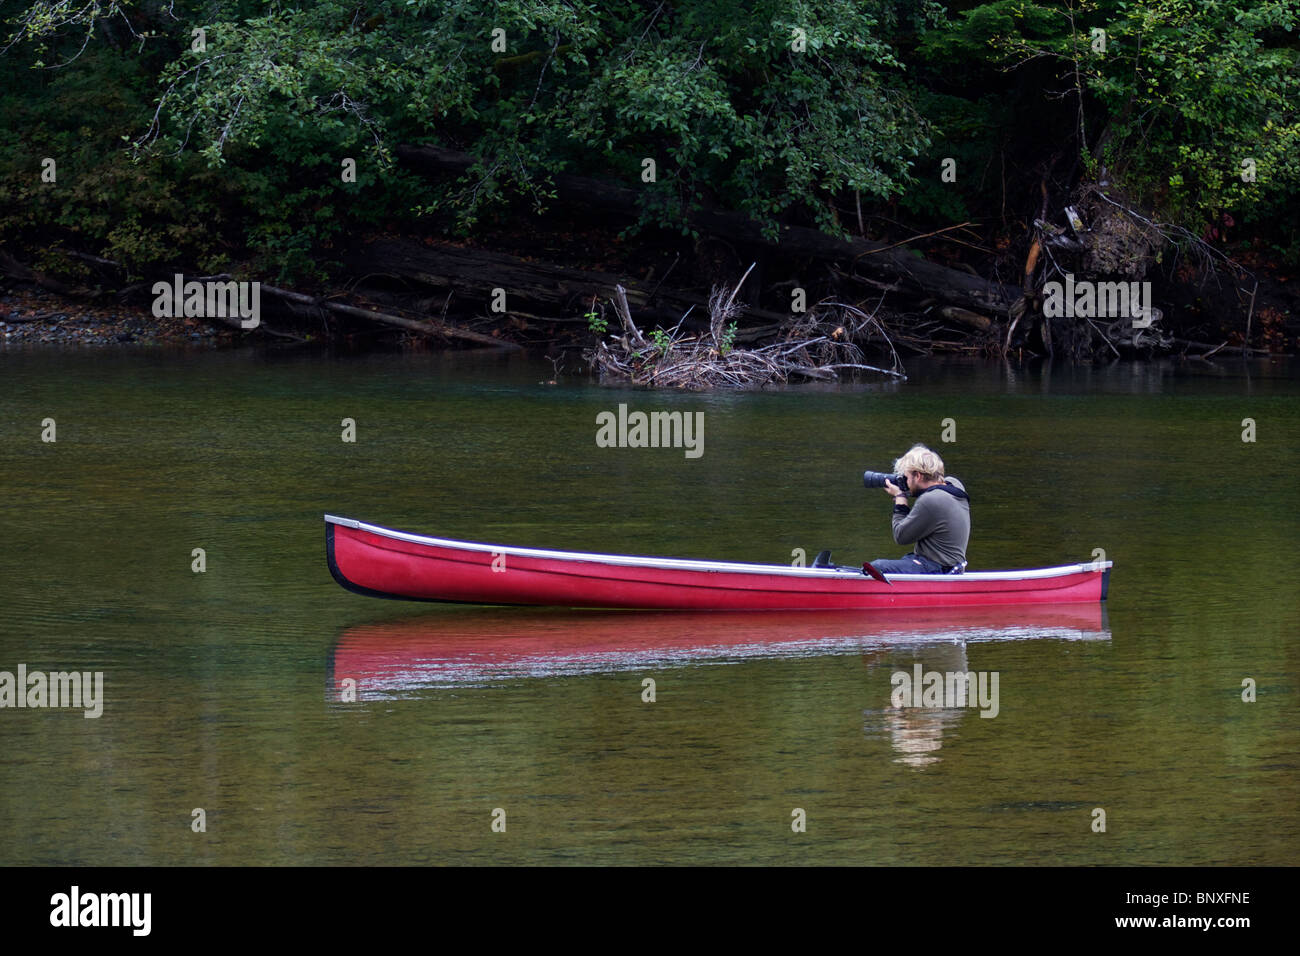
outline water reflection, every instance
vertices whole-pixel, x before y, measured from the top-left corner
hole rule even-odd
[[[962,706],[950,700],[939,700],[936,706],[923,706],[920,694],[906,706],[896,706],[894,699],[898,689],[892,679],[894,674],[934,673],[943,675],[970,672],[966,651],[966,641],[958,643],[929,644],[911,648],[888,648],[867,654],[868,670],[883,668],[891,678],[890,705],[864,711],[864,733],[869,737],[884,737],[896,753],[894,762],[920,768],[938,762],[944,735],[968,717],[979,719],[978,695],[973,693],[970,706]],[[1100,626],[1104,610],[1098,605],[1098,631],[1080,630],[1078,638],[1109,639],[1109,631],[1103,631]],[[1046,630],[1037,636],[1062,639],[1060,630]]]
[[[927,668],[951,660],[942,670],[964,669],[966,643],[978,641],[1038,639],[1109,640],[1102,604],[893,611],[775,612],[582,612],[529,609],[481,609],[438,613],[410,619],[349,627],[341,634],[329,658],[327,698],[337,702],[402,699],[429,688],[482,686],[494,682],[767,659],[860,653],[886,655],[894,663],[899,651],[925,645]],[[928,719],[908,715],[902,734],[914,738]]]

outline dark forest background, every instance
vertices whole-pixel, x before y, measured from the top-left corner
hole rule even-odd
[[[99,295],[177,272],[254,279],[319,294],[384,270],[377,240],[449,244],[699,290],[737,281],[750,261],[764,260],[745,297],[755,315],[782,313],[796,284],[828,296],[856,277],[852,256],[828,270],[796,243],[764,247],[785,225],[897,246],[893,250],[1036,295],[1051,260],[1082,275],[1154,279],[1185,334],[1228,334],[1242,322],[1248,290],[1263,347],[1288,348],[1289,272],[1300,264],[1300,44],[1297,0],[1090,0],[1064,4],[879,0],[773,0],[742,4],[712,0],[557,0],[264,3],[178,2],[0,2],[5,49],[0,58],[0,239],[8,275]],[[570,293],[528,314],[562,320],[591,311]],[[984,310],[1002,329],[1010,314],[1000,306]],[[909,288],[911,308],[919,313],[926,289]],[[937,289],[936,299],[980,310]],[[867,279],[887,291],[888,270]],[[727,227],[752,220],[756,233]]]

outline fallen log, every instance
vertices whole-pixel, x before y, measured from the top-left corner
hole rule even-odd
[[[389,314],[333,302],[261,283],[260,290],[288,302],[325,309],[340,314],[428,335],[436,335],[500,348],[521,349],[518,344],[442,323],[421,322]],[[78,292],[36,273],[0,250],[0,266],[12,276],[70,296],[78,296]],[[206,318],[236,330],[245,330],[239,318],[214,314]],[[261,322],[259,329],[273,336],[300,342],[306,341],[302,337],[274,329]],[[74,252],[75,256],[102,265],[120,269],[120,263],[105,258]],[[226,273],[212,276],[196,277],[195,281],[228,280],[232,277]],[[9,318],[10,323],[41,321],[43,316]],[[90,293],[82,292],[79,297],[88,297]],[[142,288],[149,283],[136,284]]]
[[[55,293],[72,297],[85,298],[91,294],[87,290],[73,288],[49,276],[28,267],[3,250],[0,250],[0,271],[11,278],[30,283]]]
[[[691,223],[702,230],[727,239],[775,249],[785,256],[800,256],[822,260],[852,263],[855,270],[901,283],[903,290],[970,309],[1004,314],[1022,290],[984,279],[913,256],[906,248],[860,238],[840,239],[811,228],[781,225],[775,243],[767,238],[759,224],[740,213],[716,210],[699,210],[690,215]],[[553,176],[557,194],[563,200],[579,202],[632,217],[638,214],[643,190],[586,177],[563,173]],[[462,174],[474,164],[475,158],[466,153],[435,146],[399,145],[394,152],[404,164],[423,171]]]
[[[624,275],[574,269],[483,250],[442,244],[425,244],[401,239],[379,241],[355,251],[346,258],[348,268],[357,274],[385,273],[440,289],[454,289],[461,300],[477,298],[485,309],[497,288],[506,291],[506,314],[515,314],[515,303],[530,312],[541,306],[576,315],[585,313],[593,297],[606,298],[616,286],[623,286],[629,303],[645,316],[651,300],[675,313],[674,323],[691,306],[707,310],[707,297],[657,285],[653,287]],[[786,321],[790,315],[756,308],[745,308],[746,316],[772,324]]]
[[[480,333],[436,322],[422,322],[390,314],[329,301],[263,284],[261,291],[294,303],[327,309],[336,313],[383,324],[427,335],[437,335],[501,348],[514,349],[522,348],[518,344]]]
[[[939,314],[946,319],[977,330],[987,332],[993,325],[988,317],[954,306],[946,306],[938,310]]]
[[[1202,348],[1218,351],[1223,345],[1215,346],[1211,343],[1183,339],[1176,337],[1172,337],[1168,341],[1175,346]],[[1273,353],[1266,349],[1250,348],[1242,346],[1241,351],[1249,355],[1256,355],[1268,357],[1291,357],[1290,353]]]

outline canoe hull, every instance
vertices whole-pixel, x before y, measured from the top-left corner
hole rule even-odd
[[[761,565],[549,551],[431,538],[326,515],[327,559],[332,576],[346,589],[371,596],[457,603],[661,610],[834,610],[1076,603],[1104,601],[1111,563],[1009,572],[985,572],[956,575],[891,575],[885,584],[855,572]]]

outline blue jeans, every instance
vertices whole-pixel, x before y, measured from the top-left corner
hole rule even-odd
[[[874,568],[884,574],[898,574],[902,573],[919,574],[933,574],[944,573],[943,567],[937,563],[926,557],[915,553],[910,553],[899,559],[883,559],[870,562]]]

